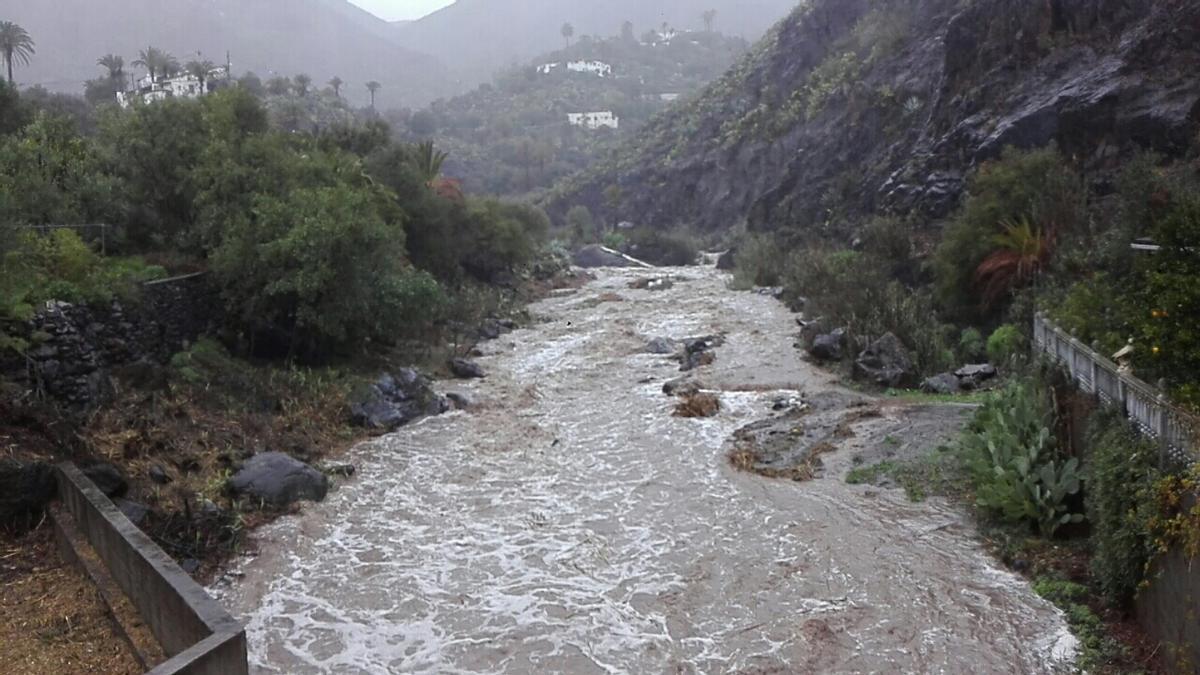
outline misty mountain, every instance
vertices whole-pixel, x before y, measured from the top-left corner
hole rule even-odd
[[[183,62],[197,58],[197,52],[215,63],[224,63],[228,52],[236,73],[253,70],[263,78],[307,73],[320,85],[336,75],[346,81],[345,94],[358,104],[369,99],[363,83],[375,79],[384,85],[378,96],[378,106],[419,106],[453,91],[446,69],[435,58],[400,47],[385,36],[392,26],[343,0],[70,0],[11,3],[2,17],[24,26],[36,42],[37,53],[31,66],[19,68],[16,76],[22,85],[40,84],[54,91],[80,92],[84,81],[102,74],[95,61],[108,52],[123,56],[128,64],[137,59],[138,51],[152,45],[167,50]]]
[[[717,11],[713,28],[727,34],[754,40],[794,8],[798,0],[615,0],[601,3],[583,0],[459,0],[454,4],[417,21],[392,26],[398,42],[411,49],[436,56],[466,82],[476,84],[487,81],[498,69],[520,64],[541,53],[565,46],[561,30],[565,22],[573,25],[576,40],[584,35],[609,36],[620,34],[623,22],[632,21],[637,36],[666,22],[678,30],[704,28],[702,14],[709,9]]]

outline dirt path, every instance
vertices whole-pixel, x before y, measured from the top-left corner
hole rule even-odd
[[[964,515],[940,501],[910,504],[901,493],[845,484],[841,477],[860,448],[851,443],[827,454],[825,476],[802,484],[735,471],[726,459],[733,431],[770,415],[776,398],[818,395],[835,388],[829,377],[801,361],[792,345],[793,318],[771,298],[727,291],[724,278],[712,270],[679,270],[688,279],[663,292],[627,288],[638,272],[611,271],[577,293],[556,295],[533,308],[546,321],[486,346],[488,379],[457,387],[480,402],[480,410],[430,419],[352,451],[360,475],[321,504],[258,532],[260,556],[241,565],[240,577],[215,589],[249,624],[253,661],[259,673],[500,672],[642,673],[663,672],[946,672],[1043,673],[1063,667],[1074,644],[1059,613],[1015,576],[997,567],[975,540]],[[642,351],[653,336],[678,337],[725,333],[716,361],[695,374],[723,400],[720,415],[705,419],[676,418],[661,385],[678,374],[678,363]],[[872,423],[899,432],[906,427],[905,410],[893,408]]]

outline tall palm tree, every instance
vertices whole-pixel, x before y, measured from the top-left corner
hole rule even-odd
[[[151,46],[140,52],[139,59],[133,62],[133,66],[145,68],[149,73],[151,81],[155,82],[162,77],[168,76],[179,70],[179,63],[172,55],[155,47]]]
[[[568,22],[569,23],[564,23],[560,31],[566,42],[568,49],[570,45],[571,40],[575,33],[575,30],[572,24]]]
[[[112,54],[108,54],[97,60],[97,65],[108,70],[110,80],[123,80],[125,63],[123,57]]]
[[[32,57],[35,53],[35,43],[25,29],[11,21],[0,21],[0,54],[2,54],[7,67],[7,73],[10,84],[14,82],[13,70],[16,63],[23,65],[29,65]]]
[[[213,62],[207,60],[199,61],[194,60],[187,63],[184,68],[187,73],[199,80],[201,92],[206,93],[206,84],[210,75],[215,68]]]
[[[449,157],[448,153],[437,150],[434,145],[433,141],[426,141],[417,145],[414,160],[415,166],[425,179],[427,184],[431,184],[440,175],[444,162]]]
[[[297,74],[294,78],[295,87],[297,95],[303,98],[303,97],[307,96],[308,90],[312,82],[312,78],[306,74]]]
[[[702,17],[707,32],[712,32],[717,10],[713,9],[710,9],[703,12]]]
[[[335,91],[335,97],[340,98],[340,89],[345,82],[338,76],[334,76],[328,83],[330,87]]]
[[[383,86],[379,82],[375,81],[368,81],[365,86],[369,89],[371,100],[371,108],[374,109],[375,107],[375,99],[377,91]]]

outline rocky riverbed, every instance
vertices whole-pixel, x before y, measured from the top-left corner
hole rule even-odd
[[[841,478],[857,459],[918,451],[952,436],[964,419],[956,408],[908,408],[839,389],[831,376],[804,362],[792,345],[795,321],[783,306],[765,295],[732,292],[716,270],[681,269],[670,288],[636,288],[646,270],[600,270],[594,284],[556,293],[532,308],[543,320],[485,345],[480,364],[488,376],[445,386],[473,402],[468,409],[426,419],[352,450],[349,457],[360,470],[322,502],[258,531],[256,558],[246,560],[213,588],[248,624],[253,666],[258,673],[499,672],[1052,672],[1068,667],[1075,645],[1059,612],[984,553],[965,514],[944,502],[909,503],[901,492],[846,484]],[[681,361],[660,347],[700,336],[720,336],[708,362],[682,374],[691,389],[717,395],[720,405],[712,416],[675,416],[679,398],[663,394],[663,384],[681,377]],[[742,472],[734,462],[750,428],[775,440],[749,446],[766,452]]]

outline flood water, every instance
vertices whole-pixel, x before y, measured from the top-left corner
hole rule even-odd
[[[348,457],[360,471],[325,500],[256,533],[260,555],[241,564],[242,577],[214,589],[235,614],[247,621],[253,668],[258,673],[655,673],[798,672],[1043,673],[1063,668],[1074,645],[1060,614],[982,551],[962,513],[938,500],[912,505],[901,492],[846,484],[837,474],[801,484],[740,473],[727,466],[724,443],[735,429],[769,415],[780,390],[819,391],[832,386],[828,377],[802,362],[793,346],[794,318],[782,305],[764,296],[729,291],[724,276],[711,269],[676,270],[689,279],[666,291],[629,290],[626,285],[645,271],[600,271],[598,280],[575,293],[557,295],[532,307],[544,321],[483,346],[488,379],[467,384],[444,383],[446,390],[468,392],[482,409],[431,418],[355,449]],[[723,412],[706,420],[675,418],[661,383],[678,375],[678,363],[641,352],[648,338],[679,338],[720,332],[729,338],[701,379],[722,392]]]

